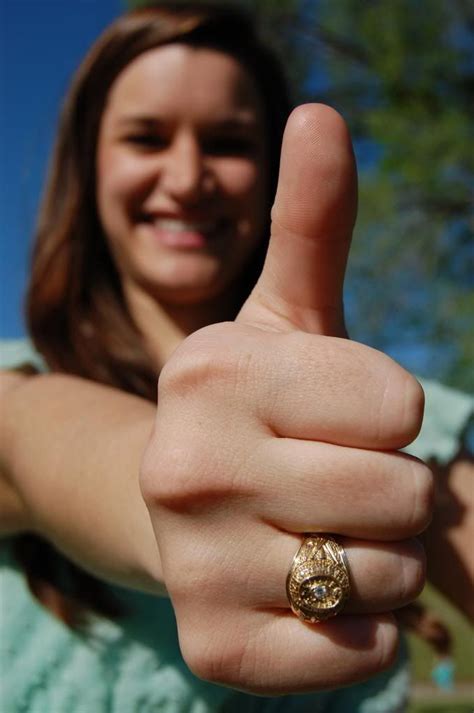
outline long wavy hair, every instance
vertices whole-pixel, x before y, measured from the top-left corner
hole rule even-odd
[[[97,214],[95,163],[99,127],[109,91],[114,81],[125,67],[139,55],[153,48],[176,42],[217,49],[236,58],[253,77],[263,102],[270,161],[270,188],[268,198],[268,214],[276,185],[282,134],[290,108],[287,88],[280,65],[272,53],[259,39],[250,17],[240,8],[216,2],[160,3],[122,15],[107,29],[93,46],[76,73],[65,101],[45,192],[38,221],[26,307],[28,327],[36,347],[52,370],[79,375],[153,399],[156,388],[156,377],[141,346],[141,340],[124,303],[119,277],[109,251]],[[240,278],[238,289],[244,301],[260,271],[266,249],[266,241],[263,235],[258,252]]]
[[[273,53],[260,39],[251,16],[240,7],[215,2],[158,2],[124,14],[109,26],[92,47],[74,76],[65,100],[37,225],[26,304],[27,321],[32,339],[51,371],[74,374],[151,399],[155,398],[157,376],[142,345],[142,339],[126,307],[118,274],[110,254],[97,212],[96,195],[96,151],[100,124],[110,88],[123,69],[140,54],[166,44],[179,43],[216,49],[234,57],[252,76],[263,101],[269,160],[268,216],[276,188],[282,135],[291,107],[287,86],[281,65]],[[26,574],[31,591],[46,606],[70,626],[79,626],[90,609],[109,616],[119,615],[120,608],[102,583],[64,558],[48,543],[37,536],[23,535],[16,539],[16,556]],[[268,229],[236,285],[243,303],[261,270],[267,245]],[[67,593],[60,586],[65,579],[69,582]]]

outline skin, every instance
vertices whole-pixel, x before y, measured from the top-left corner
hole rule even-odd
[[[120,392],[62,374],[28,379],[10,390],[3,453],[8,482],[17,490],[33,529],[59,545],[70,557],[111,580],[154,591],[166,588],[175,608],[183,657],[199,677],[252,692],[273,694],[330,688],[363,680],[392,664],[399,637],[392,611],[415,598],[424,584],[424,556],[415,536],[428,526],[434,489],[430,470],[420,462],[396,452],[416,436],[422,420],[423,394],[416,380],[385,355],[345,339],[341,289],[356,209],[356,174],[348,131],[339,115],[327,107],[309,104],[292,113],[285,134],[269,251],[260,280],[234,322],[211,324],[219,300],[232,285],[232,252],[204,250],[189,255],[148,244],[149,232],[133,219],[151,197],[161,203],[180,174],[172,157],[180,156],[183,167],[196,165],[198,122],[189,126],[182,107],[177,131],[164,153],[132,157],[127,146],[108,144],[107,118],[104,114],[98,164],[100,212],[123,280],[129,306],[158,365],[174,341],[162,327],[170,324],[180,346],[167,358],[159,380],[159,409]],[[320,626],[305,626],[290,612],[285,592],[285,576],[306,531],[333,532],[345,546],[351,570],[352,596],[344,613]],[[241,174],[246,218],[261,226],[247,189],[248,168]],[[189,78],[194,66],[180,50],[165,57]],[[256,245],[237,230],[228,237],[236,251]],[[118,78],[108,109],[116,111],[119,84],[133,64]],[[153,180],[143,182],[145,158],[153,159]],[[193,172],[201,177],[199,199],[206,205],[205,171]],[[54,428],[55,448],[45,448]],[[164,300],[175,285],[175,302]],[[185,328],[181,317],[185,311],[191,315]]]
[[[360,680],[391,665],[397,649],[397,628],[389,611],[414,598],[424,584],[424,561],[420,545],[413,537],[429,524],[432,496],[432,474],[424,464],[394,451],[413,440],[421,424],[424,397],[416,380],[384,355],[339,337],[344,334],[341,287],[355,214],[356,186],[353,155],[347,130],[341,118],[326,106],[299,107],[289,119],[283,144],[279,185],[273,212],[272,235],[263,274],[235,322],[203,328],[186,339],[169,359],[159,378],[159,409],[141,470],[141,486],[160,550],[163,575],[176,612],[182,652],[189,666],[202,678],[263,694],[313,690],[342,685]],[[305,531],[335,532],[346,546],[354,585],[352,601],[341,616],[314,627],[304,625],[289,611],[284,578]]]
[[[136,58],[119,76],[110,91],[99,134],[97,165],[98,209],[111,251],[120,272],[127,302],[159,363],[163,352],[163,333],[169,330],[171,341],[177,342],[179,335],[173,335],[172,325],[182,328],[186,333],[211,322],[222,320],[233,301],[234,281],[250,258],[262,236],[267,202],[266,148],[262,104],[252,78],[235,59],[217,51],[173,44],[148,51]],[[167,231],[164,222],[171,219],[199,229]]]

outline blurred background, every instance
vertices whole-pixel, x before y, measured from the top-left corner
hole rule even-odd
[[[241,0],[260,15],[262,30],[283,58],[292,85],[295,103],[320,100],[337,108],[346,119],[352,132],[360,176],[360,210],[346,287],[348,322],[352,337],[388,352],[415,373],[466,390],[473,390],[474,239],[474,3],[465,0]],[[112,18],[127,6],[145,5],[147,0],[0,0],[0,142],[1,288],[0,335],[6,338],[23,334],[21,302],[28,261],[29,242],[61,98],[69,78],[91,42]]]
[[[259,15],[263,34],[282,56],[293,90],[294,102],[321,101],[338,109],[348,122],[353,138],[360,178],[360,209],[346,286],[346,303],[350,336],[385,351],[416,373],[471,392],[474,385],[474,288],[474,4],[469,0],[240,0]],[[16,337],[25,334],[21,305],[28,265],[29,245],[61,100],[70,77],[93,40],[109,22],[127,6],[147,5],[144,0],[0,0],[0,216],[2,229],[0,244],[0,337]],[[457,631],[457,681],[473,680],[473,640],[464,621],[433,593],[427,595]],[[473,705],[455,696],[430,699],[429,685],[425,697],[413,711],[472,712]],[[433,655],[415,642],[415,672],[419,684],[429,683]]]

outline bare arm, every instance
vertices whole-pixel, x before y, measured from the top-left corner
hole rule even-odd
[[[27,529],[42,535],[73,560],[94,574],[113,582],[157,593],[163,592],[159,554],[148,514],[139,490],[138,475],[141,456],[150,434],[155,412],[153,405],[139,398],[78,378],[61,375],[46,375],[24,378],[3,374],[2,462],[3,475],[0,490],[0,513],[3,523],[0,533]]]
[[[6,435],[3,428],[0,452],[0,536],[12,535],[27,530],[30,525],[30,518],[26,507],[8,473],[8,468],[5,461],[6,457],[5,449],[6,441]],[[1,372],[0,377],[0,399],[2,419],[1,423],[4,424],[9,406],[9,400],[12,390],[19,386],[27,377],[23,374],[18,372]]]

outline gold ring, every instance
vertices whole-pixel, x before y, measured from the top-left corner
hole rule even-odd
[[[349,570],[346,555],[343,547],[331,536],[308,533],[294,558],[288,575],[286,584],[287,594],[292,611],[302,620],[311,623],[318,623],[338,614],[342,609],[350,594]]]

